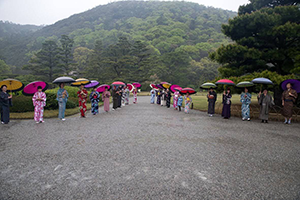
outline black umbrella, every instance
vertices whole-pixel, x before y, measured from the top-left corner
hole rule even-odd
[[[53,82],[54,83],[58,83],[56,84],[63,83],[71,83],[76,81],[72,78],[70,77],[58,77],[60,78],[56,78]]]

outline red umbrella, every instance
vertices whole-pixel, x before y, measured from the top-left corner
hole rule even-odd
[[[188,93],[191,94],[195,94],[196,92],[194,89],[190,88],[183,88],[180,92],[184,94]]]
[[[141,87],[141,84],[137,82],[136,82],[132,84],[134,87],[139,88]]]
[[[178,91],[183,90],[181,89],[183,88],[178,85],[171,85],[169,89],[172,90],[170,91],[174,93],[176,90],[180,90]]]
[[[104,84],[102,85],[101,85],[95,90],[100,93],[101,93],[105,91],[105,88],[108,88],[108,91],[110,89],[110,85]]]
[[[156,89],[160,89],[154,84],[150,84],[150,87]]]
[[[129,92],[132,92],[134,88],[133,84],[129,84],[131,83],[127,84],[127,88],[131,91]]]
[[[216,82],[217,86],[218,84],[221,85],[234,85],[236,84],[232,81],[228,79],[221,79]]]
[[[49,85],[45,82],[41,81],[34,81],[36,82],[32,82],[26,85],[23,90],[22,93],[25,95],[32,95],[36,92],[37,92],[38,89],[36,89],[40,86],[42,87],[42,91],[43,91],[47,90],[48,86]]]
[[[117,82],[113,82],[112,85],[121,85],[125,86],[125,83],[120,81],[115,81]]]

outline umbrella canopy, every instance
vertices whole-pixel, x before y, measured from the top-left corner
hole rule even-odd
[[[134,88],[133,84],[129,84],[131,83],[127,84],[127,86],[130,91],[131,92],[132,92]]]
[[[170,86],[173,85],[167,82],[161,82],[161,86],[166,89],[170,88]]]
[[[208,82],[203,84],[199,87],[202,89],[206,89],[215,88],[217,87],[214,83],[210,83]]]
[[[108,88],[108,91],[110,89],[110,85],[104,84],[102,85],[101,85],[95,90],[100,93],[101,93],[105,91],[105,88]]]
[[[270,79],[264,78],[256,78],[254,79],[250,82],[257,84],[274,85],[273,84],[273,83]]]
[[[281,83],[281,88],[284,90],[288,89],[286,87],[287,83],[290,83],[291,84],[293,89],[296,90],[297,93],[300,93],[300,81],[295,79],[288,79],[286,80]]]
[[[180,90],[178,91],[183,90],[181,89],[183,88],[178,85],[171,85],[169,89],[170,89],[170,91],[174,93],[176,90]]]
[[[43,91],[47,90],[48,86],[49,85],[45,82],[41,81],[34,81],[36,82],[32,82],[26,85],[23,90],[22,93],[25,95],[32,95],[36,92],[37,92],[38,89],[36,89],[40,86],[42,87],[42,91]]]
[[[76,79],[75,82],[72,83],[71,86],[77,86],[89,84],[91,82],[87,79],[83,78],[78,78],[80,79]]]
[[[228,79],[221,79],[217,81],[216,84],[217,85],[234,85],[236,84],[232,81]]]
[[[120,86],[125,86],[125,83],[120,81],[115,81],[117,82],[114,82],[111,84],[117,86],[122,85]]]
[[[156,89],[160,89],[154,84],[150,84],[150,87]]]
[[[136,82],[132,84],[134,87],[139,88],[141,87],[141,84],[137,82]]]
[[[54,83],[58,83],[56,84],[63,83],[71,83],[76,81],[72,78],[70,77],[60,77],[56,78],[53,82]]]
[[[194,89],[190,88],[183,88],[180,92],[184,94],[188,93],[191,94],[195,94],[196,92]]]
[[[86,88],[92,88],[98,85],[100,83],[98,81],[94,80],[93,79],[90,83],[84,86]]]
[[[157,84],[156,83],[156,87],[160,89],[165,89],[161,86],[163,85]]]
[[[252,87],[255,85],[251,82],[247,81],[242,81],[244,82],[239,82],[236,86],[236,87],[241,88],[247,88]]]
[[[7,86],[7,90],[11,92],[14,92],[22,90],[24,86],[24,84],[18,80],[14,79],[6,79],[0,82],[0,87],[2,87],[2,85],[6,85]]]

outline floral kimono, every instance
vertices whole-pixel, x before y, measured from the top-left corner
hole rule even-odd
[[[153,104],[154,104],[155,100],[155,96],[156,94],[155,89],[153,89],[150,91],[151,97],[150,103]]]
[[[251,99],[252,95],[249,93],[242,93],[241,96],[240,102],[242,103],[241,110],[242,114],[242,118],[243,120],[247,119],[250,120],[250,107]]]
[[[127,87],[124,92],[125,96],[125,105],[128,105],[129,103],[129,99],[130,91]]]
[[[94,115],[98,114],[99,111],[98,110],[99,107],[98,106],[100,96],[99,92],[95,91],[92,91],[92,92],[89,97],[91,102],[91,113]]]
[[[229,119],[231,115],[231,100],[232,96],[231,93],[226,94],[224,95],[223,93],[223,102],[222,102],[223,104],[222,115],[220,115],[226,119]]]
[[[179,93],[177,90],[174,94],[173,99],[173,107],[177,109],[177,105]]]
[[[132,103],[137,103],[137,91],[135,89],[133,90],[134,102]]]
[[[59,106],[59,113],[58,117],[59,119],[63,119],[65,118],[65,114],[66,104],[69,96],[67,91],[63,88],[60,88],[57,93],[57,99]],[[65,91],[65,95],[64,93]]]
[[[37,122],[43,122],[43,118],[44,108],[46,104],[46,94],[43,92],[36,92],[33,96],[32,98],[33,104],[35,108],[34,109],[34,120]],[[43,99],[41,100],[36,100],[38,99]]]
[[[186,97],[188,96],[186,96],[184,97],[185,101],[185,111],[184,109],[185,113],[187,113],[188,114],[190,110],[190,105],[192,104],[192,100],[191,96]]]
[[[87,110],[86,104],[87,96],[88,95],[87,90],[83,89],[81,91],[80,89],[77,93],[78,99],[79,97],[79,106],[81,114],[81,117],[85,117],[85,114]]]

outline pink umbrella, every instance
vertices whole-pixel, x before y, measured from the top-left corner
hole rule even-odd
[[[170,91],[174,93],[176,90],[182,90],[182,88],[178,85],[171,85],[169,89],[172,90]]]
[[[101,85],[95,90],[100,93],[101,93],[105,91],[105,88],[108,88],[108,91],[110,89],[110,85],[104,84],[102,85]]]
[[[131,93],[133,91],[134,87],[133,85],[129,83],[128,85],[127,83],[127,86]]]
[[[32,82],[25,86],[22,92],[25,95],[32,95],[36,92],[37,92],[38,89],[36,89],[40,86],[42,87],[42,91],[43,91],[47,90],[48,86],[49,85],[45,82],[41,81],[34,81],[36,82]]]
[[[221,85],[234,85],[236,84],[232,81],[228,79],[221,79],[216,82],[217,86],[218,84]]]
[[[141,87],[141,84],[137,82],[136,82],[132,84],[134,87],[139,88]]]
[[[183,88],[180,92],[184,94],[188,93],[191,94],[195,94],[196,92],[194,89],[190,88]]]
[[[113,82],[112,85],[121,85],[125,86],[125,83],[120,81],[115,81],[117,82]]]

